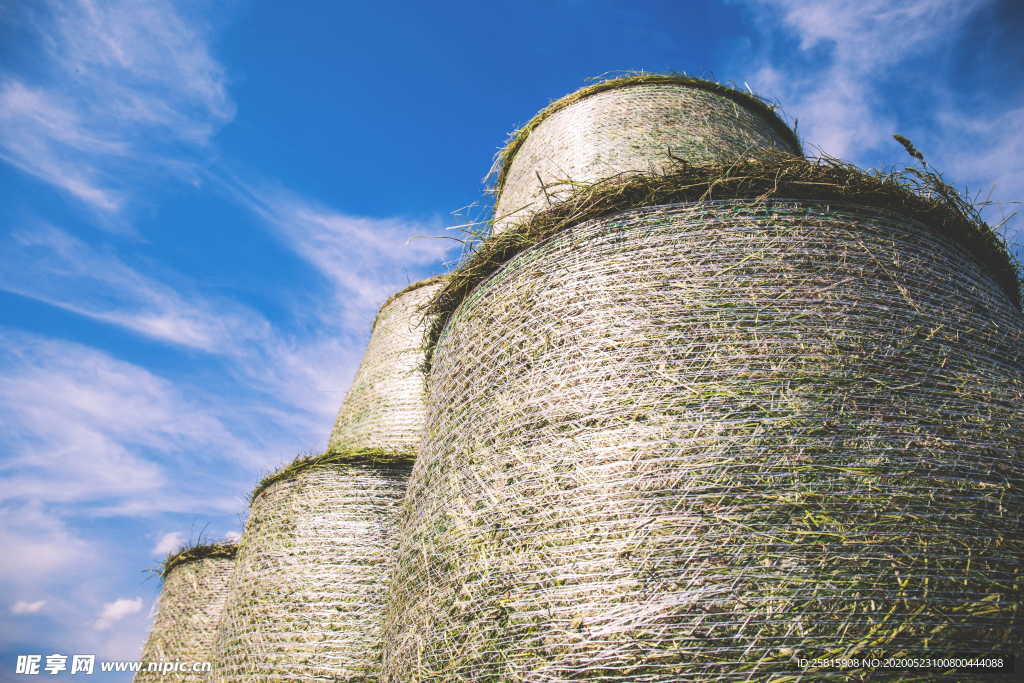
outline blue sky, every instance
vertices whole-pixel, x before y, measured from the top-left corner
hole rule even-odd
[[[181,543],[240,532],[248,493],[258,477],[300,453],[323,450],[332,419],[361,355],[375,309],[394,289],[452,266],[461,250],[450,226],[486,210],[482,179],[505,136],[549,101],[582,86],[586,78],[616,70],[683,71],[749,88],[778,102],[811,151],[820,150],[870,167],[907,161],[890,134],[907,134],[952,183],[1003,203],[988,212],[998,222],[1024,197],[1024,52],[1019,41],[1024,9],[1012,2],[927,0],[668,2],[560,1],[400,3],[41,0],[30,4],[0,0],[0,546],[0,679],[13,680],[15,654],[92,653],[104,658],[137,658],[160,582],[143,572]],[[1019,246],[1024,223],[1012,219],[1004,229]]]

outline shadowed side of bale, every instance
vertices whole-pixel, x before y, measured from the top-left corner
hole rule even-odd
[[[142,654],[142,662],[209,662],[217,628],[228,593],[235,564],[235,546],[231,544],[215,544],[183,550],[170,556],[164,566],[163,584],[153,624]],[[135,682],[165,680],[167,675],[156,672],[141,672],[134,677]],[[175,674],[176,680],[203,681],[205,674],[180,674]]]
[[[385,624],[384,678],[391,681],[464,677],[485,680],[732,680],[801,673],[794,657],[840,657],[859,653],[1020,652],[1024,511],[1024,320],[1003,287],[956,241],[907,216],[843,202],[736,200],[633,209],[568,227],[512,257],[462,299],[437,340],[429,374],[426,436],[403,508],[397,564]]]
[[[670,155],[693,163],[726,162],[770,148],[800,155],[800,148],[792,132],[758,99],[722,86],[695,79],[650,76],[612,80],[612,86],[577,99],[577,93],[566,97],[571,103],[559,109],[558,102],[539,114],[539,123],[528,123],[529,133],[504,154],[511,155],[499,177],[494,231],[498,233],[573,191],[573,186],[564,182],[585,183],[622,173],[659,171],[672,160]]]
[[[369,344],[351,387],[342,404],[330,437],[328,447],[377,448],[411,452],[418,445],[423,423],[423,380],[420,368],[422,362],[423,314],[420,308],[435,293],[443,278],[437,277],[416,283],[398,293],[382,306],[375,321]]]
[[[236,574],[217,636],[213,660],[213,680],[363,680],[374,677],[378,657],[382,592],[394,550],[393,519],[406,485],[411,459],[384,453],[350,452],[304,458],[265,479],[255,491],[238,555]]]

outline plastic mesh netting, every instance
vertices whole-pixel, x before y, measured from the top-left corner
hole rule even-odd
[[[216,631],[226,599],[235,564],[233,557],[234,546],[225,544],[200,548],[213,548],[220,552],[168,564],[164,573],[163,583],[155,616],[142,656],[142,662],[209,662]],[[133,680],[140,681],[166,680],[166,676],[155,672],[140,672]],[[204,680],[204,674],[179,674],[175,676],[180,680]],[[175,556],[189,552],[183,551]]]
[[[512,154],[498,181],[500,192],[496,202],[494,231],[498,233],[573,192],[574,187],[566,182],[585,183],[626,172],[648,172],[662,170],[674,156],[695,164],[730,161],[772,148],[799,155],[800,147],[791,131],[759,99],[701,80],[650,76],[614,80],[610,87],[576,99],[570,94],[571,103],[550,113],[545,109],[526,137],[505,154]],[[714,91],[705,88],[709,85],[718,86]]]
[[[634,209],[571,226],[513,256],[462,300],[438,338],[427,383],[427,428],[401,516],[399,554],[386,610],[384,679],[457,678],[488,680],[732,680],[801,673],[794,658],[878,653],[1021,652],[1024,549],[1024,320],[1005,289],[955,240],[903,215],[843,202],[722,200]]]
[[[382,453],[333,453],[302,459],[266,479],[255,492],[238,555],[236,572],[214,649],[213,677],[218,680],[364,680],[375,675],[379,652],[383,591],[394,552],[394,517],[406,485],[412,458]]]
[[[377,316],[366,352],[340,409],[327,447],[378,448],[409,452],[418,445],[423,423],[423,377],[419,369],[423,361],[422,344],[423,331],[421,306],[430,299],[443,280],[442,276],[414,283],[384,304]]]

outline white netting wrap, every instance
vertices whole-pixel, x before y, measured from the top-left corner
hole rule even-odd
[[[1024,320],[1003,289],[958,244],[908,217],[840,202],[726,200],[636,209],[575,225],[518,254],[473,289],[445,325],[431,360],[426,434],[401,514],[399,550],[386,616],[383,672],[385,680],[743,680],[802,674],[794,658],[876,653],[1021,652],[1024,546]]]
[[[352,457],[348,463],[331,454],[303,461],[304,467],[289,466],[257,490],[238,553],[236,574],[214,648],[213,673],[214,680],[364,680],[375,677],[379,651],[383,591],[394,554],[394,517],[405,489],[411,459]]]
[[[180,563],[169,570],[164,578],[155,617],[142,656],[142,662],[209,662],[215,635],[228,592],[235,564],[234,559],[225,557],[205,557]],[[140,682],[147,681],[167,680],[168,676],[155,672],[141,672],[133,679]],[[188,674],[176,673],[175,680],[202,681],[205,674]]]
[[[495,232],[499,232],[574,191],[565,181],[585,183],[623,173],[660,171],[671,162],[671,155],[695,164],[730,161],[771,147],[798,155],[800,150],[791,134],[775,116],[754,110],[721,94],[683,83],[628,84],[634,81],[623,79],[623,86],[590,94],[544,117],[515,150],[510,164],[500,179],[501,189],[495,206]]]
[[[423,423],[423,378],[420,369],[423,360],[422,343],[423,331],[421,305],[433,296],[442,278],[431,278],[411,286],[394,297],[382,307],[376,319],[366,352],[340,409],[329,440],[329,449],[341,446],[355,448],[377,448],[398,451],[410,451],[418,445]]]

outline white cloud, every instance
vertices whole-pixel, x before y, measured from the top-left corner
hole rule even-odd
[[[5,557],[0,566],[0,583],[8,584],[24,591],[34,591],[51,576],[73,568],[79,573],[93,564],[94,548],[68,528],[63,521],[51,513],[37,502],[11,502],[0,505],[0,516],[5,522],[0,528],[0,546],[4,549]]]
[[[225,534],[225,540],[236,543],[241,539],[241,533],[236,531],[230,531]]]
[[[245,463],[254,468],[262,460],[205,406],[195,403],[173,384],[137,366],[82,346],[0,328],[0,421],[5,422],[8,454],[0,500],[31,499],[47,502],[133,503],[136,508],[178,510],[235,509],[237,503],[212,494],[224,472],[216,467],[220,463]],[[168,480],[167,468],[203,466],[208,477]]]
[[[754,0],[753,4],[764,9],[761,23],[769,33],[778,24],[798,37],[800,50],[822,49],[827,56],[813,66],[801,61],[790,66],[768,63],[769,57],[748,79],[755,88],[780,100],[788,113],[800,121],[801,134],[810,144],[833,156],[854,159],[888,141],[896,123],[877,91],[878,78],[902,61],[934,46],[955,33],[984,0],[967,0],[953,4],[942,0],[912,0],[896,3],[886,0],[865,0],[853,3],[842,0]]]
[[[1024,99],[1018,89],[1003,90],[987,107],[965,109],[963,91],[967,85],[983,88],[989,85],[952,83],[927,71],[928,59],[940,59],[943,50],[956,43],[966,25],[989,0],[911,0],[895,3],[888,0],[749,0],[757,11],[764,49],[748,80],[755,89],[778,100],[790,116],[799,120],[800,133],[810,148],[863,165],[884,165],[909,161],[891,140],[891,133],[907,134],[952,184],[979,192],[1004,205],[985,214],[995,224],[1017,208],[1009,203],[1024,198],[1024,147],[1019,132],[1024,124]],[[797,53],[780,53],[777,49],[779,30],[797,38]],[[1010,226],[1010,238],[1024,239],[1020,220]],[[900,116],[900,110],[912,109],[911,115]]]
[[[185,542],[185,536],[180,532],[175,531],[167,533],[160,537],[157,543],[152,550],[152,554],[156,556],[163,556],[175,551],[182,547]]]
[[[16,615],[21,615],[34,614],[40,612],[45,606],[47,602],[46,600],[41,600],[33,602],[30,602],[19,600],[12,605],[10,611]]]
[[[132,599],[122,598],[106,604],[103,607],[100,615],[94,624],[95,630],[105,630],[109,628],[118,621],[130,615],[140,612],[143,607],[143,601],[141,597]]]
[[[210,53],[202,27],[184,16],[173,4],[162,0],[94,2],[90,0],[48,1],[41,5],[24,5],[12,16],[35,31],[45,61],[47,77],[41,82],[32,83],[0,72],[0,156],[15,167],[63,190],[102,213],[119,212],[135,188],[131,184],[155,166],[176,174],[191,163],[189,155],[202,150],[216,131],[234,117],[234,107],[227,93],[224,70]]]
[[[8,265],[0,273],[0,288],[163,341],[214,353],[228,353],[269,334],[269,324],[259,313],[229,300],[200,296],[181,283],[172,286],[128,265],[111,251],[90,246],[64,231],[45,224],[35,224],[32,228],[18,231],[0,245],[0,259]]]
[[[258,185],[221,177],[217,179],[236,201],[262,219],[286,246],[310,264],[331,284],[334,307],[340,307],[346,326],[366,325],[367,319],[388,296],[411,282],[436,272],[437,264],[447,258],[458,245],[445,234],[440,220],[419,221],[396,218],[373,218],[348,215],[279,187],[266,184]]]

